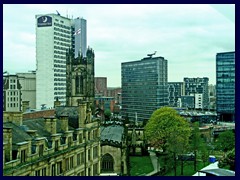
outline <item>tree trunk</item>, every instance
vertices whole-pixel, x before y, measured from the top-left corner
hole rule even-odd
[[[181,175],[183,175],[183,160],[181,160]]]
[[[195,149],[194,154],[195,157],[194,158],[194,171],[198,170],[197,169],[197,151]]]

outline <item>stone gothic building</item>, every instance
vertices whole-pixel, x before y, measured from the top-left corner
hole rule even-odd
[[[22,112],[4,112],[3,117],[3,175],[6,176],[98,176],[100,173],[100,157],[101,153],[100,144],[100,138],[99,120],[92,117],[91,110],[88,103],[81,103],[77,106],[73,107],[58,107],[55,110],[55,116],[51,116],[39,118],[23,119]]]
[[[92,106],[94,103],[94,73],[95,75],[94,68],[94,56],[95,58],[94,51],[90,48],[88,47],[86,54],[86,58],[80,55],[76,58],[74,58],[74,53],[72,49],[69,49],[66,55],[67,59],[66,64],[66,84],[67,82],[66,88],[67,86],[66,95],[66,105],[69,106],[76,106],[78,103],[78,101],[87,101],[91,102]]]

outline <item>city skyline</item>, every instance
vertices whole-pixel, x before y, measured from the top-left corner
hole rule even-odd
[[[168,82],[182,82],[184,77],[209,77],[209,84],[216,84],[216,65],[215,59],[217,53],[222,52],[235,51],[235,5],[226,4],[220,5],[214,5],[200,4],[196,5],[182,4],[177,5],[159,4],[150,5],[132,4],[122,4],[118,5],[102,4],[94,5],[86,4],[72,5],[64,4],[60,5],[56,4],[52,5],[22,4],[23,5],[3,4],[3,70],[12,74],[36,69],[35,14],[57,13],[56,10],[64,17],[74,18],[81,17],[87,20],[87,45],[94,49],[95,55],[95,77],[107,77],[108,87],[114,87],[121,86],[121,63],[140,59],[157,50],[156,56],[162,56],[168,60]],[[19,19],[11,15],[14,11],[22,15]]]

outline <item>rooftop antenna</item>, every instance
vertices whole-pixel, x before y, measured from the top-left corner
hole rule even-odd
[[[60,15],[60,14],[56,9],[57,15],[61,16]]]
[[[66,15],[68,19],[68,10],[66,10]]]

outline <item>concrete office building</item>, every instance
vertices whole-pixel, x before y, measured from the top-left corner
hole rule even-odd
[[[168,105],[168,93],[167,70],[167,60],[162,57],[154,57],[150,56],[137,61],[125,62],[121,64],[122,84],[122,113],[123,117],[127,117],[131,120],[136,120],[141,121],[148,120],[153,112],[157,109],[163,106]]]
[[[21,100],[22,98],[22,103],[27,102],[28,106],[26,110],[29,109],[36,109],[36,72],[34,71],[26,73],[19,73],[15,74],[19,77],[19,81],[22,87],[21,90],[22,95]],[[24,113],[23,109],[22,110]]]
[[[57,97],[60,100],[62,105],[66,105],[66,51],[70,48],[74,49],[74,56],[76,57],[80,55],[86,56],[86,20],[81,18],[73,19],[61,16],[58,12],[58,14],[51,14],[37,15],[35,16],[36,22],[36,63],[37,67],[36,74],[36,90],[37,88],[36,97],[36,108],[38,109],[44,104],[49,108],[54,107],[54,101]]]
[[[205,77],[201,78],[191,78],[185,77],[184,80],[185,95],[191,95],[195,96],[195,94],[202,94],[202,108],[207,109],[209,108],[209,97],[208,86],[209,78]]]
[[[21,87],[18,76],[16,75],[9,75],[9,74],[3,76],[3,111],[16,112],[21,111]]]
[[[235,52],[223,52],[221,53],[217,53],[216,58],[216,109],[219,121],[235,121]]]

